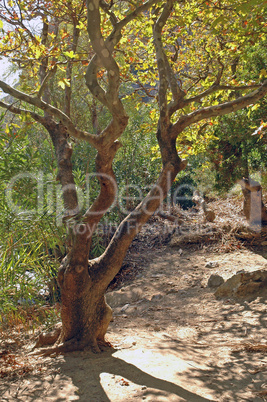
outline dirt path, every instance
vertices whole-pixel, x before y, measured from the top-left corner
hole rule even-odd
[[[111,324],[107,337],[114,349],[95,356],[87,352],[77,352],[64,356],[39,360],[39,369],[21,378],[16,377],[8,381],[2,378],[0,385],[1,401],[90,401],[94,402],[155,401],[261,401],[265,399],[258,394],[267,389],[267,367],[266,354],[259,353],[235,352],[236,346],[248,341],[259,342],[266,342],[266,307],[265,300],[258,298],[250,302],[235,302],[231,299],[219,301],[214,298],[214,291],[207,286],[208,278],[215,272],[227,279],[240,270],[252,271],[267,268],[267,259],[248,250],[224,254],[213,253],[202,250],[194,251],[188,247],[182,251],[178,248],[163,247],[158,250],[150,250],[144,254],[143,269],[132,283],[108,294],[107,298],[114,311],[114,320]],[[216,268],[208,268],[210,260],[218,263]],[[137,259],[142,259],[142,254],[137,254]]]

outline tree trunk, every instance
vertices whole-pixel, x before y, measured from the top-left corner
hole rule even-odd
[[[244,197],[243,211],[248,222],[252,225],[267,225],[267,209],[263,202],[262,197],[262,189],[261,184],[249,178],[243,178],[240,183]]]
[[[167,147],[163,145],[163,169],[156,184],[142,202],[122,221],[103,255],[96,259],[88,261],[92,233],[100,219],[114,200],[116,196],[114,186],[106,176],[113,177],[112,160],[118,146],[113,144],[108,153],[99,152],[96,165],[101,185],[101,192],[89,210],[73,227],[73,240],[71,248],[68,254],[63,260],[58,275],[58,281],[61,291],[61,309],[62,327],[61,332],[57,331],[53,339],[51,335],[39,337],[38,346],[44,346],[51,343],[52,338],[56,344],[50,349],[45,349],[44,354],[55,352],[62,353],[74,350],[90,349],[95,352],[99,352],[102,346],[106,346],[105,337],[108,326],[112,318],[112,311],[105,301],[105,292],[110,282],[120,269],[127,251],[133,239],[143,226],[157,209],[166,197],[172,183],[178,172],[185,167],[185,163],[178,157],[174,141]],[[68,198],[64,202],[68,205]],[[58,145],[54,143],[56,150]],[[66,193],[67,198],[70,194]]]
[[[105,289],[101,283],[101,280],[97,279],[91,270],[96,263],[94,262],[83,265],[72,265],[67,256],[61,266],[58,276],[58,282],[61,289],[62,305],[61,309],[62,327],[58,342],[63,344],[66,350],[79,350],[88,348],[95,352],[100,352],[100,347],[106,345],[104,337],[112,317],[112,311],[105,301]]]
[[[212,222],[214,221],[216,216],[214,211],[208,207],[204,199],[200,194],[198,190],[196,190],[193,195],[192,201],[196,203],[197,206],[203,210],[204,216],[204,223],[207,222]]]

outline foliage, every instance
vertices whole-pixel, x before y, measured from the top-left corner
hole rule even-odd
[[[194,190],[196,189],[196,183],[193,178],[192,172],[191,171],[191,175],[187,168],[185,171],[184,171],[179,175],[177,177],[173,183],[171,189],[171,193],[172,201],[177,204],[179,204],[182,208],[186,210],[192,207],[193,207],[194,204],[192,200]]]
[[[243,177],[247,177],[257,170],[265,170],[267,165],[266,150],[266,141],[258,135],[252,136],[254,130],[251,123],[251,118],[248,118],[246,111],[236,113],[234,116],[225,117],[221,119],[220,124],[215,131],[218,140],[210,142],[208,149],[209,158],[216,171],[216,178],[217,188],[221,191],[229,190],[237,181]]]
[[[265,133],[267,125],[266,117],[267,115],[267,101],[264,99],[255,105],[251,105],[246,109],[220,118],[218,124],[212,129],[214,138],[209,142],[207,155],[211,164],[210,168],[214,168],[216,173],[216,188],[221,191],[228,191],[240,178],[248,176],[258,171],[265,171],[267,166],[267,146]],[[256,79],[259,77],[264,81],[267,66],[266,45],[266,41],[262,44],[258,44],[246,50],[247,58],[243,74],[244,79]]]
[[[54,218],[48,215],[44,209],[42,215],[30,213],[25,214],[14,212],[7,196],[7,191],[13,178],[22,177],[15,181],[12,193],[12,205],[20,205],[20,209],[32,211],[36,206],[37,198],[36,183],[29,179],[31,174],[34,179],[43,165],[43,156],[27,135],[18,129],[15,133],[9,126],[9,130],[1,130],[0,135],[1,150],[0,155],[1,188],[0,207],[0,252],[1,256],[0,275],[0,304],[1,315],[5,322],[9,320],[11,313],[14,321],[21,313],[21,306],[27,307],[46,303],[45,295],[48,284],[55,274],[58,264],[56,257],[51,253],[58,245],[63,248],[62,229],[56,226]]]

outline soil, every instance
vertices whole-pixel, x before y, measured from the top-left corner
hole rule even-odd
[[[258,401],[267,400],[267,364],[266,353],[260,346],[257,353],[245,345],[260,345],[266,347],[266,297],[256,295],[251,299],[236,300],[229,298],[217,300],[214,295],[215,289],[207,286],[211,274],[218,274],[226,280],[241,270],[249,272],[267,268],[266,238],[256,232],[254,237],[244,229],[245,225],[238,200],[228,204],[226,213],[225,201],[210,203],[217,215],[215,223],[201,224],[203,239],[191,233],[188,238],[188,226],[200,225],[203,217],[196,211],[176,213],[185,220],[183,236],[186,232],[187,241],[181,241],[181,235],[174,223],[155,217],[142,231],[131,247],[124,264],[125,271],[121,273],[107,294],[107,299],[114,312],[114,319],[109,328],[107,338],[113,347],[98,355],[86,351],[72,353],[64,356],[44,357],[28,356],[27,352],[32,348],[34,340],[22,333],[3,347],[0,359],[3,363],[0,384],[1,401],[90,401],[94,402],[155,401],[239,401]],[[243,229],[233,231],[237,224]]]

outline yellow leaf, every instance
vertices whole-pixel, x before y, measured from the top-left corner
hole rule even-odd
[[[263,68],[260,72],[259,78],[262,79],[262,78],[266,78],[267,77],[267,73],[266,69]]]
[[[61,79],[58,83],[58,86],[62,88],[64,91],[66,84],[65,86],[65,82],[62,80]]]

